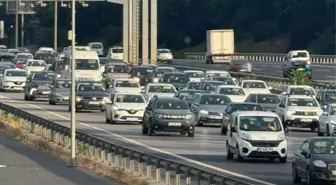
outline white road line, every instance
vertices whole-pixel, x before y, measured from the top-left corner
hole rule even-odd
[[[5,168],[7,166],[5,165],[0,165],[0,168]]]
[[[325,76],[328,78],[336,78],[336,73],[335,76]]]
[[[150,150],[169,155],[187,162],[191,163],[208,168],[224,173],[234,176],[257,182],[257,183],[261,183],[267,185],[277,185],[275,184],[257,179],[237,173],[217,167],[213,166],[185,157],[166,151],[155,148],[142,143],[128,138],[118,134],[113,133],[91,125],[85,123],[79,122],[77,122],[78,124],[106,133],[124,140],[125,141],[141,146]],[[57,117],[70,121],[70,119],[54,112],[49,111],[41,107],[31,104],[27,104],[26,102],[22,101],[16,101],[33,107],[34,107],[43,111],[45,111]],[[0,95],[0,98],[10,99],[8,97]]]
[[[316,71],[325,72],[329,72],[331,70],[321,69],[316,69]]]

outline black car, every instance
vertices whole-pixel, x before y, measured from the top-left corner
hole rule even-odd
[[[216,90],[218,86],[223,85],[228,85],[224,82],[220,81],[207,80],[202,81],[200,82],[200,86],[199,89],[202,90],[210,91],[214,91]]]
[[[51,52],[41,51],[37,51],[35,54],[34,59],[39,60],[41,60],[48,61],[50,58],[55,57],[55,54]]]
[[[43,72],[31,72],[31,73],[27,78],[26,84],[25,85],[24,96],[24,100],[33,100],[37,98],[49,98],[50,90],[50,88],[55,79],[55,73],[42,71]]]
[[[193,89],[198,90],[200,87],[200,82],[190,81],[186,84],[185,90],[186,89]]]
[[[280,100],[278,96],[279,95],[267,93],[252,93],[248,95],[245,101],[246,102],[256,103],[260,104],[260,106],[264,109],[262,110],[268,111],[275,112],[276,108],[277,108],[279,103],[280,103]]]
[[[335,103],[336,101],[336,90],[334,89],[330,89],[326,90],[321,90],[317,93],[316,98],[317,102],[318,101],[322,108],[323,108],[327,105],[331,103]]]
[[[336,137],[311,137],[303,142],[300,148],[294,154],[292,165],[292,175],[294,183],[300,183],[302,178],[306,179],[306,184],[308,185],[319,184],[323,185],[328,183],[335,184],[336,180]]]
[[[257,103],[241,102],[236,102],[234,103],[228,104],[224,111],[223,116],[221,127],[221,134],[226,134],[228,125],[229,125],[231,114],[236,111],[263,111],[262,107],[258,104]]]
[[[199,90],[189,89],[182,89],[184,90],[180,90],[173,96],[176,97],[185,101],[186,101],[189,107],[193,104],[196,103],[197,99],[199,95],[199,93],[208,93],[208,91]]]
[[[103,112],[105,109],[105,104],[109,102],[110,100],[110,96],[102,82],[90,81],[78,81],[76,85],[76,91],[75,108],[77,113],[80,110],[99,110]],[[71,110],[71,99],[70,101],[69,108],[69,113]]]
[[[307,64],[307,61],[301,60],[294,60],[292,61],[287,61],[283,66],[283,76],[284,78],[292,76],[293,72],[299,70],[307,72],[308,75],[311,80],[312,75],[312,71],[311,66]]]
[[[182,135],[186,134],[190,137],[194,137],[195,131],[195,117],[191,111],[190,111],[188,106],[185,101],[182,100],[175,97],[162,97],[154,96],[150,101],[147,106],[145,112],[142,123],[142,134],[146,135],[148,134],[151,136],[155,135],[156,132],[178,132]]]
[[[133,66],[130,70],[129,74],[131,78],[136,78],[139,80],[139,84],[142,86],[144,86],[149,83],[155,83],[159,82],[157,71],[157,67],[150,65],[142,65],[138,66]]]
[[[184,73],[178,72],[167,72],[169,73],[164,73],[161,81],[164,83],[169,83],[171,84],[178,90],[185,88],[188,82],[190,81],[189,76]]]
[[[207,80],[215,81],[219,81],[224,82],[225,85],[236,85],[236,83],[235,83],[233,78],[225,76],[215,76],[207,78]]]

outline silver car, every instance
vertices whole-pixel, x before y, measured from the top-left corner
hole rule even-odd
[[[51,92],[49,98],[49,104],[53,105],[61,103],[69,103],[69,97],[71,86],[71,80],[67,79],[56,79],[51,88]]]

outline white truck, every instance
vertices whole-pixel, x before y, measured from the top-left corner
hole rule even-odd
[[[208,30],[206,33],[207,48],[206,57],[206,62],[207,64],[220,63],[230,63],[232,59],[235,50],[234,45],[234,30],[232,29],[224,29],[220,30]]]

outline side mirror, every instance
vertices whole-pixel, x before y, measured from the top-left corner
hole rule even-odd
[[[307,159],[309,157],[308,153],[305,151],[301,151],[301,155],[305,156]]]
[[[327,116],[328,116],[328,113],[327,112],[323,112],[322,115]]]
[[[236,128],[234,127],[232,127],[230,128],[231,132],[236,132]]]
[[[146,110],[151,111],[152,109],[152,108],[148,106],[147,105]]]
[[[282,92],[281,95],[287,95],[287,93],[286,92]]]

